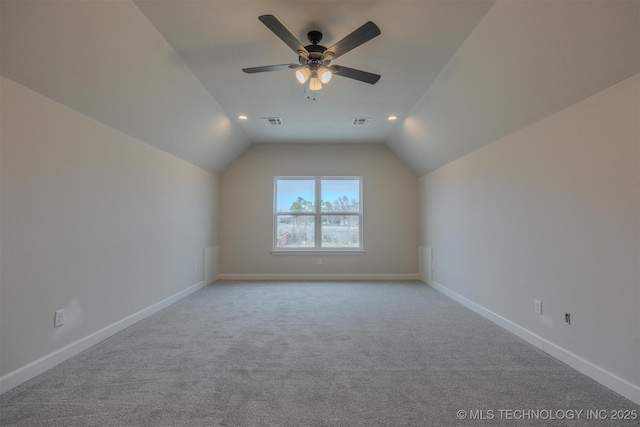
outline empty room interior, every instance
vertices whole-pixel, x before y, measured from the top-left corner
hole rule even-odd
[[[219,1],[0,1],[0,425],[513,425],[639,425],[640,416],[640,0]]]

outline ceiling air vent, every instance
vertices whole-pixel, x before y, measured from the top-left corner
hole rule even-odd
[[[269,118],[264,118],[262,119],[265,124],[269,126],[278,126],[283,125],[283,122],[281,118],[277,117],[267,117]]]
[[[372,119],[370,118],[354,118],[352,124],[358,126],[364,125],[368,125],[371,123]]]

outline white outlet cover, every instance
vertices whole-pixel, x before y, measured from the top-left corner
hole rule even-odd
[[[536,314],[541,315],[542,313],[542,302],[539,300],[534,300],[534,310]]]
[[[66,310],[62,309],[61,310],[57,310],[54,315],[54,327],[58,327],[63,325],[64,323],[65,311]]]

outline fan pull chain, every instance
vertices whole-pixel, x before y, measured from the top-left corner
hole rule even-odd
[[[317,101],[316,94],[317,91],[311,91],[310,88],[310,84],[308,80],[304,85],[303,93],[303,97],[307,100],[312,101]]]

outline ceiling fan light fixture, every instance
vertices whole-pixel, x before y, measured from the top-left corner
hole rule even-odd
[[[327,68],[322,67],[319,71],[319,75],[320,81],[324,84],[328,83],[331,80],[332,76],[332,72]]]
[[[320,79],[316,76],[315,76],[311,78],[309,88],[312,91],[317,91],[321,89],[322,87],[322,83]]]
[[[308,79],[311,74],[311,72],[308,68],[304,67],[306,68],[301,68],[297,70],[296,69],[295,75],[297,80],[302,84],[304,84]]]

